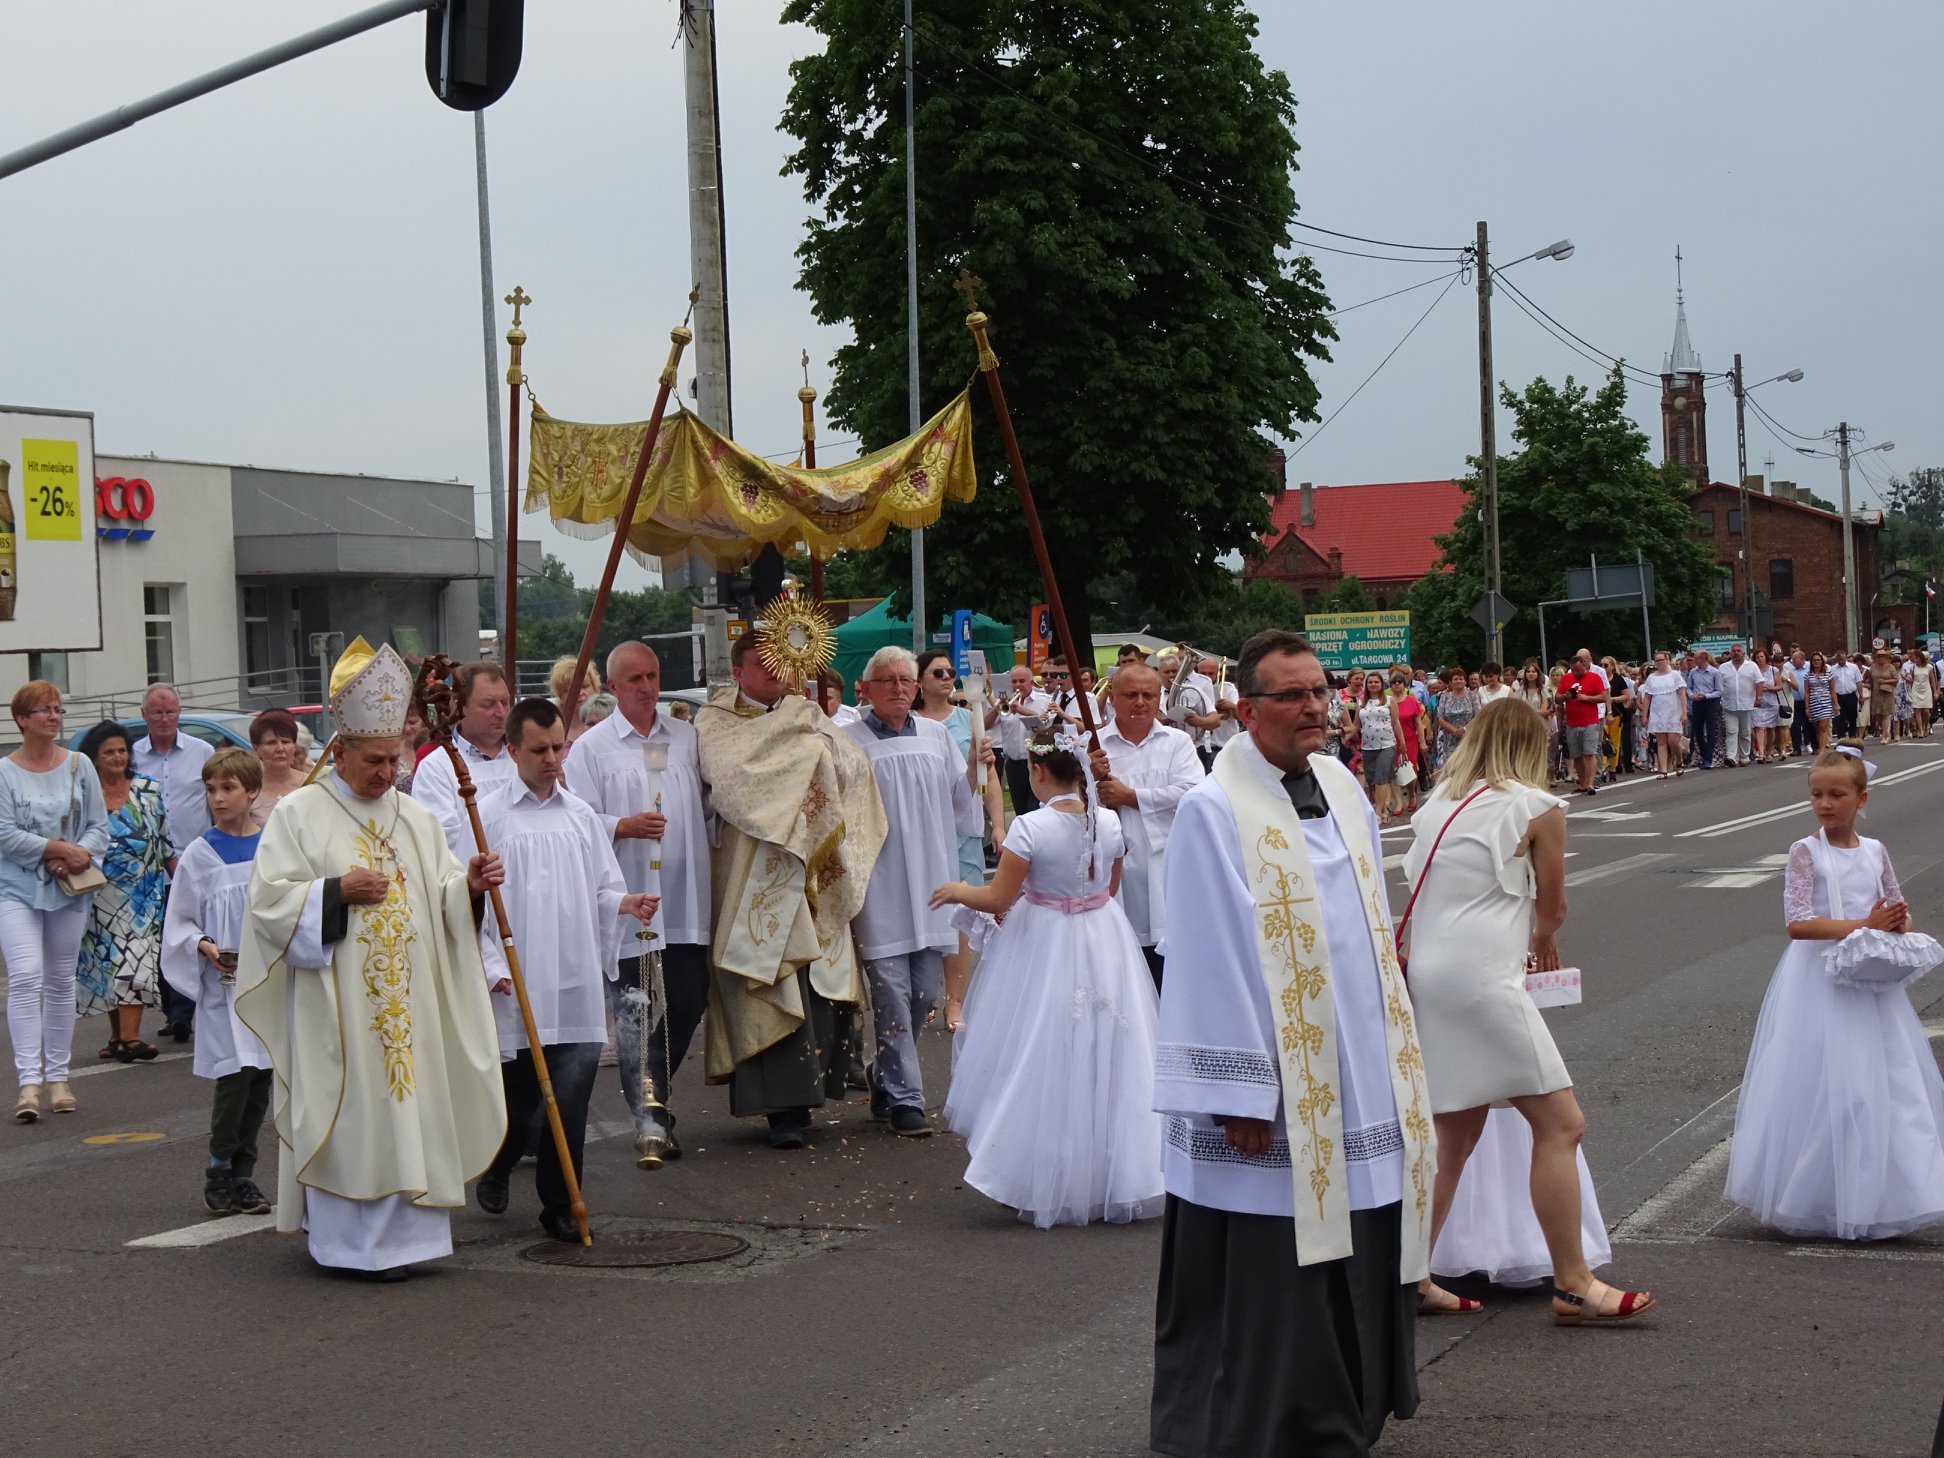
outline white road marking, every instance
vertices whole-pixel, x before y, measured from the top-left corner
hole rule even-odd
[[[1733,1141],[1723,1139],[1624,1219],[1612,1230],[1612,1241],[1688,1243],[1701,1238],[1736,1212],[1720,1198]]]
[[[1681,833],[1680,838],[1717,837],[1771,822],[1796,816],[1808,817],[1807,807],[1798,798],[1781,807]],[[1880,775],[1871,783],[1872,792],[1944,769],[1944,762],[1921,765],[1891,774]]]
[[[1788,852],[1769,855],[1743,866],[1706,869],[1697,870],[1695,879],[1685,883],[1688,889],[1748,889],[1763,885],[1785,869],[1788,858]]]
[[[1798,1246],[1789,1250],[1790,1256],[1835,1259],[1859,1259],[1885,1261],[1944,1263],[1944,1249],[1868,1248],[1825,1246]]]
[[[69,1080],[97,1074],[123,1071],[140,1066],[139,1064],[124,1064],[110,1060],[70,1069]],[[193,1054],[186,1052],[161,1054],[149,1063],[157,1065],[191,1058]]]
[[[125,1242],[129,1248],[160,1249],[178,1249],[199,1247],[274,1228],[276,1218],[274,1214],[217,1217],[186,1227]]]
[[[1657,831],[1582,831],[1577,834],[1577,839],[1600,838],[1659,838],[1665,832]]]
[[[1565,885],[1570,888],[1632,870],[1643,870],[1652,865],[1672,859],[1672,855],[1664,853],[1642,853],[1597,866],[1592,866],[1571,872],[1565,877]]]

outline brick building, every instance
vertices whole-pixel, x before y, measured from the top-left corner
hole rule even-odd
[[[1826,652],[1843,647],[1845,635],[1841,515],[1807,504],[1793,483],[1749,477],[1757,637]],[[1721,572],[1717,619],[1696,636],[1733,635],[1739,631],[1743,524],[1740,493],[1729,483],[1713,482],[1690,496],[1696,536],[1713,547]],[[1853,526],[1859,629],[1864,642],[1873,636],[1895,636],[1894,613],[1873,604],[1879,589],[1879,513],[1858,513]],[[1892,625],[1888,634],[1876,632],[1879,622]]]
[[[1433,538],[1450,532],[1467,506],[1468,496],[1458,481],[1440,480],[1358,485],[1281,487],[1271,501],[1271,524],[1260,556],[1243,567],[1245,578],[1278,581],[1309,605],[1317,602],[1347,576],[1356,576],[1382,609],[1394,606],[1413,583],[1430,571],[1441,552]]]

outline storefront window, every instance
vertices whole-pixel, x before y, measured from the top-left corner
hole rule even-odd
[[[150,683],[171,682],[175,680],[173,621],[173,588],[165,584],[145,584],[144,589],[144,623],[147,677]]]
[[[244,669],[252,691],[259,691],[261,681],[271,673],[270,594],[268,585],[246,585],[242,589],[242,614]]]

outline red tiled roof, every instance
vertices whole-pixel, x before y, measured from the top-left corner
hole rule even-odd
[[[1441,552],[1433,538],[1450,532],[1467,507],[1469,498],[1461,483],[1447,480],[1313,487],[1313,527],[1300,526],[1301,490],[1288,488],[1272,504],[1271,527],[1263,542],[1270,551],[1291,532],[1326,560],[1332,547],[1342,550],[1342,572],[1365,581],[1413,581],[1430,571]]]

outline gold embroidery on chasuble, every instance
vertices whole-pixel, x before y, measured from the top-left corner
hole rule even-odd
[[[762,881],[748,896],[747,925],[751,938],[759,944],[769,941],[782,926],[782,912],[794,894],[793,858],[780,849],[772,847],[765,849],[759,870],[752,873]]]
[[[409,948],[416,938],[407,897],[404,871],[374,822],[360,823],[356,836],[358,865],[379,871],[389,879],[384,902],[358,909],[360,929],[355,940],[366,949],[360,973],[373,1014],[368,1030],[375,1034],[383,1051],[388,1095],[400,1103],[415,1091],[410,992],[412,971]]]
[[[1410,1104],[1398,1111],[1413,1154],[1409,1167],[1416,1212],[1422,1222],[1428,1209],[1433,1171],[1430,1164],[1432,1125],[1424,1107],[1427,1091],[1423,1058],[1415,1033],[1413,1013],[1404,994],[1402,969],[1397,959],[1384,912],[1374,892],[1368,902],[1368,916],[1373,927],[1382,927],[1386,933],[1378,943],[1380,975],[1387,1019],[1400,1036],[1395,1062],[1397,1071],[1410,1090]]]
[[[1259,839],[1255,847],[1258,881],[1273,881],[1274,891],[1259,904],[1262,940],[1273,952],[1279,973],[1287,979],[1278,998],[1281,1019],[1278,1031],[1282,1052],[1297,1055],[1302,1090],[1290,1110],[1308,1135],[1303,1148],[1309,1160],[1308,1181],[1322,1218],[1336,1153],[1334,1140],[1323,1132],[1323,1122],[1337,1102],[1332,1082],[1318,1077],[1315,1065],[1324,1051],[1324,1026],[1310,1018],[1308,1004],[1320,1002],[1328,986],[1321,965],[1303,962],[1303,955],[1313,952],[1319,934],[1315,926],[1296,914],[1297,905],[1314,905],[1314,895],[1303,895],[1304,877],[1270,855],[1268,851],[1288,851],[1289,843],[1282,831],[1271,826]],[[1327,1008],[1318,1008],[1319,1014],[1332,1015]]]

